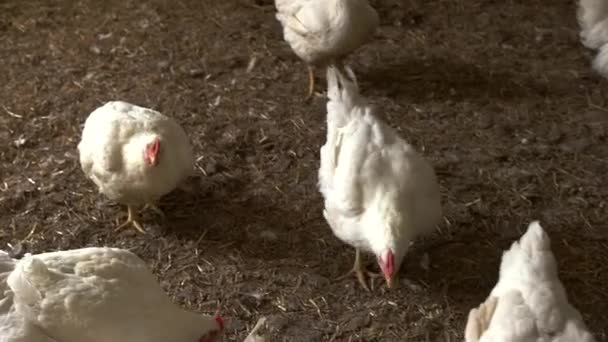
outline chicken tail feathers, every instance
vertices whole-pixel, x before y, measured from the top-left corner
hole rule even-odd
[[[608,78],[608,45],[603,45],[600,49],[593,62],[593,69],[597,72],[604,77]]]
[[[328,190],[331,186],[334,173],[337,166],[342,144],[342,131],[352,120],[354,112],[361,112],[356,110],[357,103],[362,103],[359,94],[359,90],[352,70],[344,68],[346,72],[354,81],[349,80],[340,70],[337,65],[332,65],[327,68],[327,93],[329,99],[326,106],[327,112],[327,133],[326,144],[322,147],[320,152],[321,162],[319,170],[319,187],[322,193],[326,194]]]
[[[349,76],[347,77],[340,71],[338,66],[332,65],[327,68],[328,96],[330,102],[342,103],[346,110],[350,111],[359,100],[360,95],[357,81],[353,71],[348,67],[344,67],[344,71]]]
[[[583,45],[591,49],[597,49],[602,45],[608,41],[608,28],[605,22],[608,17],[608,3],[604,0],[580,0],[577,12],[577,17],[581,32],[580,34]]]
[[[521,248],[529,255],[533,255],[538,252],[544,252],[550,249],[550,240],[548,236],[543,229],[538,221],[534,221],[530,223],[526,232],[521,238],[520,243]]]
[[[508,250],[503,253],[500,271],[500,279],[525,279],[532,282],[553,279],[557,278],[557,266],[556,261],[551,250],[551,245],[549,237],[540,225],[538,221],[533,221],[529,225],[525,234],[521,237],[519,241],[515,241]]]
[[[477,308],[473,308],[469,313],[469,314],[465,330],[465,342],[476,342],[480,340],[486,330],[488,329],[496,308],[498,300],[496,297],[490,297]]]
[[[593,69],[604,77],[608,77],[608,43],[608,2],[604,0],[580,0],[577,15],[578,22],[581,29],[580,36],[581,41],[584,46],[590,49],[599,50],[592,64]]]

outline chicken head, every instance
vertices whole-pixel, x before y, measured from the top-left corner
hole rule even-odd
[[[147,164],[151,166],[156,166],[158,163],[158,157],[160,150],[160,139],[156,136],[153,141],[147,144],[144,150],[144,158]]]

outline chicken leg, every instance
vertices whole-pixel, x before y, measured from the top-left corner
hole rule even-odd
[[[127,206],[128,212],[128,216],[127,221],[117,227],[115,230],[116,231],[131,225],[137,230],[142,233],[145,234],[145,232],[139,222],[139,216],[136,210],[130,205]]]
[[[379,274],[370,271],[366,269],[365,265],[363,263],[360,250],[356,249],[355,261],[354,264],[353,269],[344,275],[339,277],[337,280],[343,279],[349,275],[354,272],[359,282],[366,291],[371,291],[367,281],[367,277],[376,278],[380,276]]]
[[[308,93],[306,99],[310,99],[312,96],[314,92],[315,81],[314,74],[314,67],[310,65],[307,66],[308,70],[309,82],[309,86]]]

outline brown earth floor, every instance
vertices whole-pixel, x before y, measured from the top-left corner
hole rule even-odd
[[[496,281],[501,251],[520,235],[530,220],[539,218],[551,236],[563,279],[570,297],[600,341],[607,339],[608,326],[607,137],[606,81],[591,73],[590,54],[579,44],[574,1],[412,0],[374,1],[383,21],[374,41],[350,58],[366,96],[378,104],[387,120],[434,163],[441,182],[446,219],[439,232],[415,245],[402,272],[401,289],[387,292],[379,282],[371,295],[359,289],[354,279],[334,280],[350,268],[355,253],[332,235],[321,214],[322,201],[316,187],[319,149],[325,138],[324,98],[318,95],[312,103],[303,103],[307,77],[304,67],[285,44],[270,1],[205,0],[143,1],[0,1],[0,249],[21,246],[26,253],[104,245],[129,248],[147,261],[175,301],[200,312],[221,311],[231,319],[225,341],[241,341],[260,316],[268,316],[274,341],[454,341],[461,337],[468,310],[484,299]],[[145,212],[146,236],[130,231],[115,233],[112,227],[125,209],[106,200],[80,170],[76,148],[84,120],[95,107],[116,98],[159,110],[184,124],[195,146],[199,175],[189,183],[191,191],[176,191],[160,201],[167,220]],[[425,271],[420,262],[428,252],[431,268]]]

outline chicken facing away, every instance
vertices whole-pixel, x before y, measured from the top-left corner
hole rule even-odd
[[[593,68],[604,77],[608,77],[608,1],[604,0],[580,0],[577,15],[579,24],[581,28],[580,37],[583,45],[590,49],[599,50],[593,62]]]
[[[365,275],[370,273],[365,271],[361,259],[361,251],[371,252],[375,255],[388,286],[392,286],[410,243],[419,235],[432,232],[442,217],[439,188],[433,167],[409,144],[400,137],[397,132],[375,116],[373,110],[359,93],[354,74],[347,68],[353,81],[349,80],[334,66],[327,69],[328,90],[327,117],[327,140],[320,153],[319,188],[324,198],[324,216],[336,236],[356,249],[354,271],[363,287],[369,289]]]
[[[580,314],[568,301],[566,292],[558,277],[557,265],[550,246],[550,239],[538,222],[534,221],[529,226],[526,232],[519,241],[515,241],[509,250],[503,253],[498,282],[485,302],[470,311],[465,332],[466,342],[590,342],[596,341],[586,327]]]
[[[275,0],[275,6],[277,10],[276,18],[282,25],[284,39],[291,47],[295,54],[308,65],[309,83],[308,97],[312,96],[314,89],[314,66],[339,63],[349,54],[369,40],[380,23],[377,12],[369,4],[367,0]]]
[[[192,150],[186,133],[176,121],[156,111],[120,101],[109,102],[93,111],[86,120],[81,140],[78,146],[82,170],[98,187],[100,192],[112,200],[128,206],[128,220],[117,228],[132,224],[139,232],[144,232],[137,215],[137,206],[145,204],[161,213],[159,209],[154,206],[154,202],[177,187],[192,171],[194,162]]]
[[[131,252],[121,249],[96,247],[32,255],[27,255],[20,261],[11,260],[13,269],[0,286],[9,287],[5,292],[11,301],[9,321],[0,316],[0,332],[11,332],[15,337],[6,339],[7,334],[0,336],[1,342],[115,342],[119,341],[132,342],[216,342],[223,331],[223,319],[218,315],[214,317],[187,312],[171,302],[143,261]],[[25,328],[30,329],[27,336],[20,338]],[[3,304],[0,315],[6,312]]]

